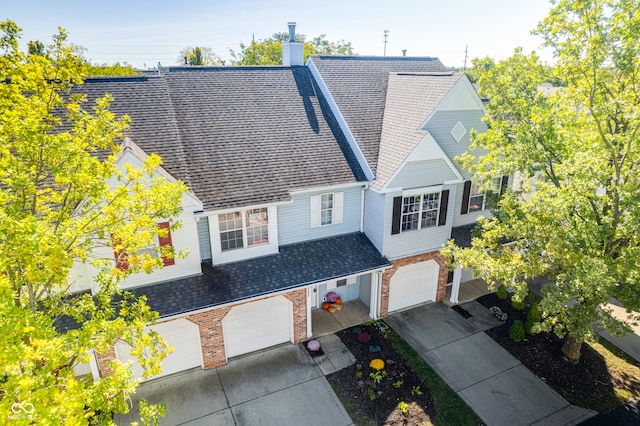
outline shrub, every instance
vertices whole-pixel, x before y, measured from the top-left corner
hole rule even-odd
[[[502,300],[506,300],[508,295],[506,286],[503,284],[499,286],[497,290],[497,297]]]
[[[542,313],[538,303],[534,303],[527,314],[527,318],[525,324],[525,330],[527,334],[532,334],[532,329],[535,324],[540,322],[541,320]]]
[[[521,342],[525,337],[525,331],[524,326],[520,320],[515,320],[510,327],[509,332],[509,337],[515,342]]]
[[[512,299],[511,303],[511,307],[516,310],[520,311],[524,310],[525,305],[524,301],[517,301]]]

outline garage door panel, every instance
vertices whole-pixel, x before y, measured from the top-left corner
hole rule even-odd
[[[248,303],[232,308],[223,320],[223,328],[225,343],[225,349],[227,358],[251,352],[286,342],[291,341],[292,317],[292,303],[281,295],[273,298]]]
[[[389,296],[388,312],[391,312],[408,307],[430,301],[435,301],[439,269],[439,265],[433,260],[417,263],[400,267],[391,278]]]
[[[202,366],[202,354],[199,335],[199,330],[197,325],[185,319],[181,319],[155,325],[148,328],[158,333],[173,350],[161,363],[162,369],[162,373],[152,378],[165,376],[189,369]],[[129,360],[133,360],[132,369],[134,372],[134,377],[142,377],[143,370],[135,358],[130,355],[131,346],[124,342],[116,342],[115,349],[117,358],[125,362]]]

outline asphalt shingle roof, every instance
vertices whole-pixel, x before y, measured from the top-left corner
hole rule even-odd
[[[280,246],[280,253],[253,259],[213,266],[203,263],[203,274],[158,284],[135,288],[129,291],[138,296],[146,295],[148,305],[164,317],[225,304],[253,297],[266,295],[285,290],[303,287],[307,285],[374,270],[390,266],[389,261],[379,253],[365,235],[360,232],[290,245]]]
[[[389,77],[378,158],[376,178],[372,185],[380,190],[392,176],[397,169],[429,132],[421,128],[426,118],[430,116],[436,108],[461,77],[462,73],[447,72],[443,73],[391,73]]]
[[[329,56],[312,56],[312,60],[329,90],[374,174],[377,168],[388,84],[390,73],[417,73],[448,72],[446,68],[437,58],[427,57],[420,58],[412,57],[382,57],[348,56],[343,57]]]
[[[453,227],[451,231],[451,238],[457,246],[463,248],[467,248],[471,247],[474,229],[476,226],[476,222],[471,224],[463,225],[457,227]]]
[[[318,90],[307,67],[229,67],[207,68],[173,68],[157,77],[105,78],[89,78],[79,90],[89,95],[89,99],[108,93],[113,94],[112,110],[118,115],[126,113],[131,117],[130,131],[126,134],[147,154],[156,153],[162,157],[165,169],[175,177],[184,181],[203,203],[205,210],[215,210],[289,200],[289,191],[304,188],[362,181],[364,177],[324,99],[318,97]]]

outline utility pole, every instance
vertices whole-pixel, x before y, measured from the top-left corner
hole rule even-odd
[[[386,56],[386,52],[387,40],[389,32],[389,30],[383,30],[384,32],[384,55],[382,56]]]
[[[463,71],[466,71],[467,56],[468,52],[468,45],[466,45],[465,50],[464,64]]]

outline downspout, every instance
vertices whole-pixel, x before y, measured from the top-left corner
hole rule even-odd
[[[313,334],[312,329],[312,308],[310,303],[312,287],[307,287],[306,301],[307,315],[307,338],[311,338]]]

